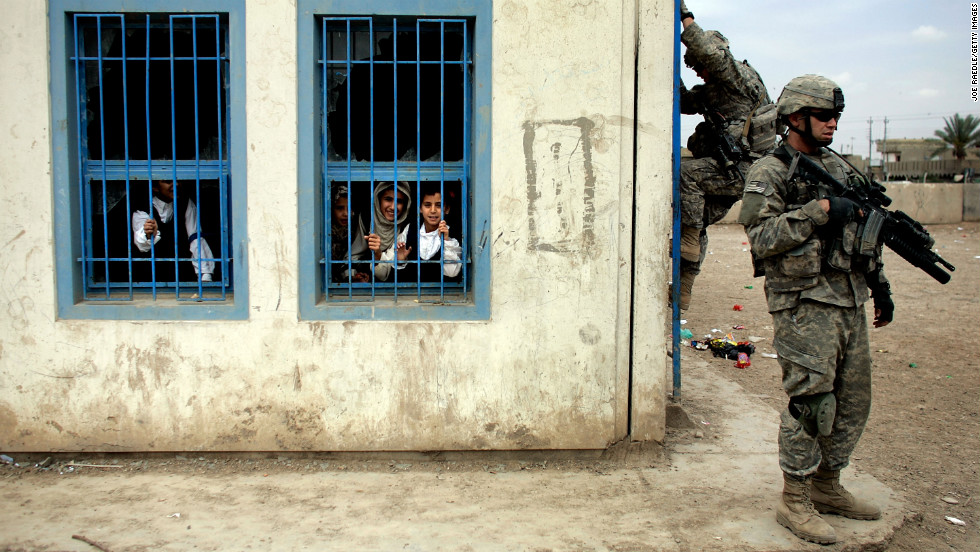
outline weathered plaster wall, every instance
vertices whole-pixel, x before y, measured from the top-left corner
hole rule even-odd
[[[300,322],[297,315],[296,90],[296,9],[288,0],[249,3],[246,14],[249,283],[250,318],[244,321],[174,322],[58,320],[56,314],[49,125],[48,95],[45,5],[24,2],[8,9],[0,30],[0,128],[2,132],[0,198],[7,209],[0,225],[0,450],[430,450],[443,449],[600,448],[626,436],[630,392],[630,339],[637,360],[632,403],[640,438],[662,439],[665,395],[666,237],[669,228],[670,150],[670,53],[672,49],[672,3],[604,1],[573,3],[546,0],[494,3],[492,181],[474,184],[492,186],[492,320],[476,322]],[[643,29],[641,87],[650,93],[640,106],[637,202],[633,199],[634,61],[638,16]],[[638,266],[631,266],[634,211],[636,215]]]
[[[662,440],[664,436],[667,394],[671,389],[671,366],[666,355],[670,333],[670,313],[668,288],[671,272],[669,249],[672,195],[672,154],[666,146],[672,143],[673,73],[664,69],[673,67],[674,3],[642,0],[638,4],[638,80],[635,212],[635,260],[633,337],[632,418],[632,437],[637,440]]]

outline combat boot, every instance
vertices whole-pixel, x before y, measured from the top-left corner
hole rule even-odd
[[[879,507],[867,501],[857,499],[840,484],[840,471],[818,468],[811,481],[811,498],[815,508],[820,513],[838,515],[853,519],[864,520],[878,520],[881,516],[881,511]]]
[[[685,311],[689,308],[690,304],[693,285],[696,275],[690,272],[682,271],[680,281],[680,301],[679,305],[681,311]]]
[[[832,544],[836,542],[836,535],[834,530],[815,510],[810,497],[810,483],[809,478],[797,478],[788,474],[783,473],[784,487],[781,499],[777,507],[776,517],[778,522],[792,532],[798,537],[808,541],[820,544]]]
[[[680,239],[680,255],[682,259],[693,262],[698,262],[701,254],[701,247],[700,240],[701,230],[698,228],[682,225]]]

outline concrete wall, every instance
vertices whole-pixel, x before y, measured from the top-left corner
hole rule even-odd
[[[51,175],[51,129],[68,123],[50,118],[45,3],[23,2],[7,6],[0,30],[0,128],[4,129],[0,194],[6,213],[0,224],[0,428],[0,449],[11,451],[312,450],[385,450],[601,448],[627,436],[629,407],[634,411],[633,436],[644,439],[663,439],[668,370],[664,354],[670,210],[672,2],[607,0],[570,4],[556,0],[496,1],[493,10],[492,182],[474,183],[492,188],[492,257],[491,320],[475,322],[302,322],[297,315],[296,86],[296,7],[290,0],[249,1],[246,14],[249,319],[242,321],[182,322],[62,320],[56,314]],[[529,240],[529,166],[539,194],[560,183],[581,199],[568,215],[574,223],[568,233],[555,216],[539,212],[536,235],[564,240],[561,250],[537,247]],[[639,122],[633,120],[637,33],[641,29]],[[637,264],[632,257],[635,221]],[[639,152],[634,165],[634,129]]]
[[[963,221],[980,221],[980,182],[963,183]]]
[[[887,195],[894,201],[887,209],[904,211],[922,224],[933,224],[956,223],[966,220],[980,220],[980,184],[887,182]],[[721,223],[736,224],[741,202],[737,202]]]
[[[889,182],[885,184],[887,190],[886,195],[892,198],[893,202],[888,208],[892,210],[900,210],[905,212],[913,218],[924,224],[957,223],[963,221],[964,188],[962,184],[950,183],[927,183]]]

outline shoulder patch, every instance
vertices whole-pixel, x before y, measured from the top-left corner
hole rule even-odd
[[[751,181],[745,185],[744,193],[754,193],[765,194],[768,185],[764,182],[758,181]]]

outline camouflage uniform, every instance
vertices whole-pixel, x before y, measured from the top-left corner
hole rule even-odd
[[[697,23],[692,23],[680,35],[681,42],[686,46],[685,61],[693,67],[700,67],[709,77],[706,82],[688,89],[682,83],[680,93],[680,111],[685,114],[717,114],[725,121],[723,130],[741,142],[743,126],[748,116],[760,102],[764,105],[772,102],[759,75],[747,62],[736,62],[728,48],[728,42],[718,31],[703,31]],[[703,261],[707,240],[705,229],[723,218],[734,203],[741,198],[744,183],[737,174],[730,174],[722,168],[714,157],[710,126],[706,123],[700,123],[688,141],[688,148],[695,157],[682,159],[680,176],[681,214],[683,225],[701,229],[701,259],[696,263],[684,261],[690,271],[697,274]],[[763,154],[753,154],[739,164],[742,174],[746,173],[752,162]]]
[[[816,201],[825,194],[808,187],[797,177],[787,180],[788,165],[776,156],[770,154],[752,166],[748,174],[739,221],[746,227],[756,266],[766,274],[765,293],[774,324],[774,346],[779,356],[784,389],[790,398],[832,392],[838,402],[831,434],[826,437],[814,437],[785,409],[782,414],[779,435],[779,464],[785,473],[799,477],[810,476],[820,467],[838,471],[846,466],[868,418],[871,402],[871,360],[864,303],[869,299],[867,276],[877,278],[879,283],[887,283],[880,262],[880,254],[874,259],[849,255],[854,250],[857,222],[834,228],[827,224],[830,218]],[[842,163],[824,148],[811,157],[839,181],[852,177]],[[789,145],[783,145],[791,155],[796,153]]]

